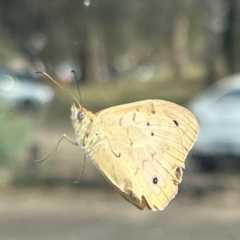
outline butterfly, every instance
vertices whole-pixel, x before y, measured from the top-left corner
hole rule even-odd
[[[111,107],[94,114],[81,106],[72,105],[71,110],[71,120],[76,136],[76,142],[74,144],[82,148],[85,154],[90,156],[94,164],[114,188],[128,201],[140,209],[148,208],[154,211],[159,210],[163,210],[176,195],[178,191],[178,185],[182,180],[183,170],[185,167],[185,160],[197,137],[199,130],[198,122],[192,113],[185,108],[174,103],[167,101],[154,99],[152,100],[145,100]]]

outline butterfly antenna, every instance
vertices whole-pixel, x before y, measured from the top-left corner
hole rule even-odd
[[[86,157],[86,153],[84,156],[84,160],[82,168],[82,171],[80,176],[78,180],[73,183],[77,183],[77,184],[81,182],[83,175],[83,174],[85,170]]]
[[[44,75],[53,82],[64,91],[71,97],[76,101],[80,108],[81,108],[81,105],[79,101],[69,92],[63,87],[55,80],[49,75],[46,73],[41,71],[37,71],[39,72],[36,72],[36,74],[42,74]]]
[[[70,71],[74,74],[76,83],[77,85],[78,92],[79,94],[80,104],[82,104],[82,99],[80,89],[79,82],[77,78],[77,76],[75,70]]]

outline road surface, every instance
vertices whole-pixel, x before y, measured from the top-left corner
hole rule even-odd
[[[47,188],[20,190],[14,189],[1,192],[0,209],[0,240],[95,240],[120,240],[124,239],[135,240],[155,240],[159,239],[168,240],[202,240],[206,239],[217,240],[236,240],[240,239],[240,219],[239,196],[233,193],[216,193],[200,200],[186,197],[178,195],[163,212],[152,212],[147,209],[143,211],[137,209],[126,201],[111,189],[106,189],[88,190],[83,188],[73,190],[64,187],[60,188]]]

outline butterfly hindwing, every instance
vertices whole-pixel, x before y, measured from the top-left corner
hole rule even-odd
[[[93,153],[92,157],[94,162],[102,173],[123,196],[125,198],[133,204],[140,208],[148,207],[153,210],[160,210],[164,209],[171,199],[177,194],[178,186],[182,178],[182,170],[185,166],[185,159],[195,140],[198,132],[198,125],[194,116],[186,109],[180,106],[170,102],[159,100],[147,100],[134,103],[113,107],[102,111],[98,113],[93,126],[97,129],[101,129],[102,138],[99,143],[99,148]]]

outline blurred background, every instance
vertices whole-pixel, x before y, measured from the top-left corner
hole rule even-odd
[[[129,1],[83,0],[21,0],[1,0],[0,6],[0,240],[31,239],[87,239],[179,239],[189,240],[194,239],[239,239],[240,209],[240,113],[239,109],[240,105],[240,0],[184,0],[180,1],[168,0]],[[81,174],[83,162],[82,151],[63,140],[57,152],[46,161],[38,165],[34,160],[46,157],[55,147],[62,134],[66,133],[71,139],[75,138],[70,119],[70,107],[73,100],[65,93],[37,71],[45,71],[77,98],[79,98],[76,82],[71,70],[75,70],[79,81],[83,106],[94,112],[119,104],[140,100],[157,98],[173,101],[190,109],[196,116],[200,125],[199,137],[187,160],[183,179],[178,195],[163,212],[140,211],[120,197],[99,173],[88,158],[82,182],[78,184],[73,183]]]

